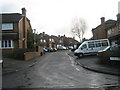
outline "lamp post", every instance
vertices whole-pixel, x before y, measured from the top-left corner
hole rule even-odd
[[[36,42],[35,39],[35,35],[36,29],[33,29],[34,33],[34,49],[36,52],[36,47],[35,46]]]

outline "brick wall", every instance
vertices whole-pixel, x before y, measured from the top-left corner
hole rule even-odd
[[[0,50],[1,53],[2,51],[2,55],[11,55],[13,53],[14,49],[2,49],[4,50]]]
[[[38,52],[37,52],[26,52],[24,55],[24,60],[29,60],[34,58],[40,55],[38,55]]]
[[[38,51],[36,52],[26,52],[24,55],[24,60],[29,60],[39,56],[42,56],[43,52],[43,48],[39,46],[38,47]]]
[[[107,38],[107,31],[105,29],[111,26],[113,24],[104,24],[106,23],[99,25],[98,27],[92,30],[93,36],[93,38],[94,40],[99,39],[103,39]]]

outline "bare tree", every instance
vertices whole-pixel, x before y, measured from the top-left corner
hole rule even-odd
[[[78,37],[80,41],[80,43],[83,39],[83,37],[87,29],[87,22],[86,24],[85,19],[75,17],[72,21],[72,25],[71,32],[73,35]]]

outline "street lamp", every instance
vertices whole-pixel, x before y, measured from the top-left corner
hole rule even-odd
[[[36,29],[33,29],[34,33],[34,48],[36,52],[36,50],[35,43],[36,45],[35,39],[35,35]]]

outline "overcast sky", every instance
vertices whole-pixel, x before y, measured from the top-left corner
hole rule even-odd
[[[0,0],[0,12],[9,13],[21,13],[21,8],[25,7],[27,11],[27,16],[30,20],[31,22],[32,28],[37,30],[39,33],[44,32],[51,35],[61,35],[72,36],[70,30],[72,19],[76,17],[84,18],[87,22],[88,27],[87,30],[86,34],[84,36],[85,38],[89,38],[92,37],[91,29],[96,27],[101,23],[100,20],[101,17],[105,17],[105,20],[112,19],[116,20],[116,16],[118,13],[118,4],[119,0]]]

